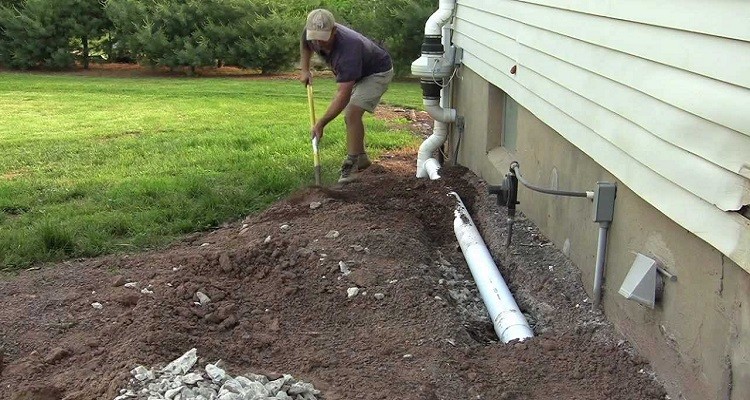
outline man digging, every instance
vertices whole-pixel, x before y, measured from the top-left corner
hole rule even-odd
[[[310,71],[310,62],[313,52],[319,54],[331,68],[335,76],[338,87],[335,95],[324,115],[318,120],[312,129],[312,135],[320,141],[323,136],[325,126],[344,111],[347,134],[346,138],[348,155],[342,165],[339,183],[346,183],[355,180],[361,171],[369,167],[371,163],[365,151],[364,144],[365,131],[363,117],[365,111],[372,113],[389,85],[393,77],[392,61],[389,53],[371,40],[351,29],[335,22],[332,12],[324,9],[316,9],[309,13],[300,44],[301,73],[300,80],[304,85],[312,84],[312,75]]]

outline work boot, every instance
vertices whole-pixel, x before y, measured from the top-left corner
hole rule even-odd
[[[342,164],[340,177],[337,183],[346,183],[351,182],[357,179],[360,172],[369,167],[371,163],[366,153],[364,153],[357,155],[348,155]]]

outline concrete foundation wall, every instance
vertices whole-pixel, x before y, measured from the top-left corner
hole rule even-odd
[[[462,68],[454,84],[453,101],[459,115],[465,118],[465,128],[458,152],[458,161],[491,183],[499,185],[512,160],[519,161],[523,177],[535,184],[564,190],[593,191],[597,181],[618,182],[614,221],[610,228],[602,305],[607,316],[652,364],[658,375],[674,398],[750,400],[750,275],[711,246],[675,223],[644,201],[604,169],[521,106],[517,116],[516,150],[511,152],[499,146],[502,133],[504,93],[468,69]],[[586,291],[592,292],[598,225],[592,221],[592,202],[584,199],[556,197],[533,192],[523,187],[519,191],[520,209],[580,268]],[[677,282],[666,282],[662,301],[652,310],[619,295],[618,291],[638,252],[658,260],[666,270],[677,276]],[[458,133],[454,129],[448,141],[449,152],[454,152]]]

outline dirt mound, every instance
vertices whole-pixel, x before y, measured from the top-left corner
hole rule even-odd
[[[195,346],[202,360],[222,360],[232,373],[288,373],[314,384],[329,399],[660,399],[665,393],[649,376],[648,367],[590,306],[571,266],[526,220],[517,224],[514,246],[503,249],[504,217],[479,180],[462,168],[446,168],[440,181],[417,180],[414,176],[414,154],[388,154],[366,171],[361,181],[337,188],[307,188],[276,204],[264,212],[209,233],[196,235],[163,251],[74,261],[1,279],[0,344],[3,348],[0,369],[0,399],[113,399],[129,379],[129,370],[138,365],[164,365]],[[454,201],[446,193],[457,190],[473,215],[522,309],[528,314],[538,336],[523,343],[497,344],[452,230]],[[200,306],[197,291],[207,294],[211,302]],[[346,289],[359,287],[359,294],[349,299]]]

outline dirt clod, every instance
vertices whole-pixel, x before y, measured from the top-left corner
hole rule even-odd
[[[49,364],[53,364],[69,356],[70,355],[70,351],[64,348],[57,347],[51,350],[49,354],[45,357],[44,362]]]

